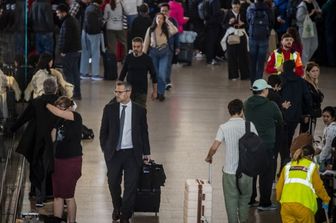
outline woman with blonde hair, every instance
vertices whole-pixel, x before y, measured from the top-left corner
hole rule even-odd
[[[313,158],[315,151],[311,145],[307,145],[297,149],[293,155],[292,161],[285,165],[282,171],[276,187],[276,198],[281,204],[281,214],[282,222],[287,223],[295,222],[298,223],[315,223],[315,216],[314,216],[318,209],[316,197],[322,198],[322,206],[327,212],[330,199],[323,185],[323,183],[319,175],[319,166],[313,162]]]
[[[320,90],[318,86],[318,80],[320,73],[320,68],[318,64],[314,62],[308,62],[305,69],[305,74],[304,78],[311,96],[312,100],[312,104],[313,112],[311,116],[309,121],[307,122],[302,121],[300,125],[300,131],[301,133],[305,132],[310,131],[309,134],[314,135],[315,128],[316,126],[316,122],[317,118],[320,118],[322,114],[321,106],[322,100],[323,102],[324,97],[323,93]],[[307,119],[310,117],[306,117],[303,119]]]
[[[53,63],[53,59],[51,55],[44,53],[39,58],[39,60],[36,67],[36,72],[33,76],[32,79],[26,88],[24,92],[24,98],[26,101],[30,101],[32,94],[34,99],[35,98],[44,94],[43,86],[43,82],[47,79],[49,78],[53,78],[57,83],[58,88],[60,91],[61,95],[65,95],[68,97],[72,97],[73,95],[73,85],[65,81],[63,77],[62,73],[52,67]]]
[[[81,176],[82,160],[81,132],[82,130],[82,119],[79,113],[75,112],[76,104],[70,99],[68,97],[62,96],[55,101],[55,106],[50,104],[46,105],[47,109],[56,116],[61,118],[56,126],[51,133],[52,138],[56,145],[55,146],[54,172],[52,176],[53,191],[54,197],[54,216],[60,218],[63,216],[64,201],[67,203],[67,223],[76,223],[76,212],[77,208],[75,198],[74,198],[76,183]]]

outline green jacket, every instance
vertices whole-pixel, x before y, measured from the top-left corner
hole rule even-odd
[[[259,136],[261,137],[266,144],[270,144],[274,145],[275,139],[276,125],[282,124],[283,120],[280,110],[276,104],[268,99],[262,96],[253,95],[246,100],[244,104],[244,113],[247,121],[251,121],[255,126]]]

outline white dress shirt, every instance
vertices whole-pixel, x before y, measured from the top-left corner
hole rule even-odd
[[[129,149],[133,148],[132,135],[132,102],[130,101],[126,104],[124,104],[120,103],[119,111],[119,115],[121,116],[122,110],[124,105],[128,106],[125,109],[125,118],[124,122],[123,135],[121,143],[121,149]]]
[[[219,128],[215,140],[225,143],[224,154],[224,161],[223,172],[230,174],[235,174],[238,167],[239,155],[239,140],[245,133],[245,120],[242,118],[230,118],[227,122],[219,126]],[[250,121],[250,131],[258,134],[254,124]]]

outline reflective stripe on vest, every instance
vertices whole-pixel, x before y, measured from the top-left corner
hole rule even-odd
[[[284,59],[284,55],[281,51],[281,53],[278,52],[278,50],[274,50],[275,56],[275,68],[277,71],[277,68],[281,66],[284,62],[285,61]],[[298,56],[296,52],[292,53],[290,53],[290,57],[289,60],[293,60],[296,61]],[[277,74],[281,74],[280,70],[279,72],[278,70]]]
[[[312,161],[307,169],[306,179],[298,178],[289,178],[289,173],[291,165],[291,163],[287,164],[285,167],[285,184],[289,184],[296,183],[304,185],[310,188],[315,195],[315,191],[313,186],[311,182],[312,180],[312,175],[316,165],[315,165]]]

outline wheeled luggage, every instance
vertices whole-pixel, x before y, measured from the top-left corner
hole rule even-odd
[[[192,64],[193,54],[193,43],[180,43],[180,51],[178,55],[178,62],[181,63],[187,63],[187,65],[191,65]]]
[[[184,201],[184,223],[210,223],[212,216],[212,197],[211,174],[211,164],[209,167],[209,180],[199,179],[187,179],[185,184]]]
[[[104,73],[104,79],[107,80],[116,80],[118,75],[117,72],[117,64],[115,55],[112,53],[106,51],[103,53],[103,57]]]
[[[160,207],[161,186],[165,186],[164,185],[166,178],[162,164],[156,164],[153,160],[148,164],[144,164],[140,175],[136,197],[135,208],[135,212],[154,212],[158,214]]]

